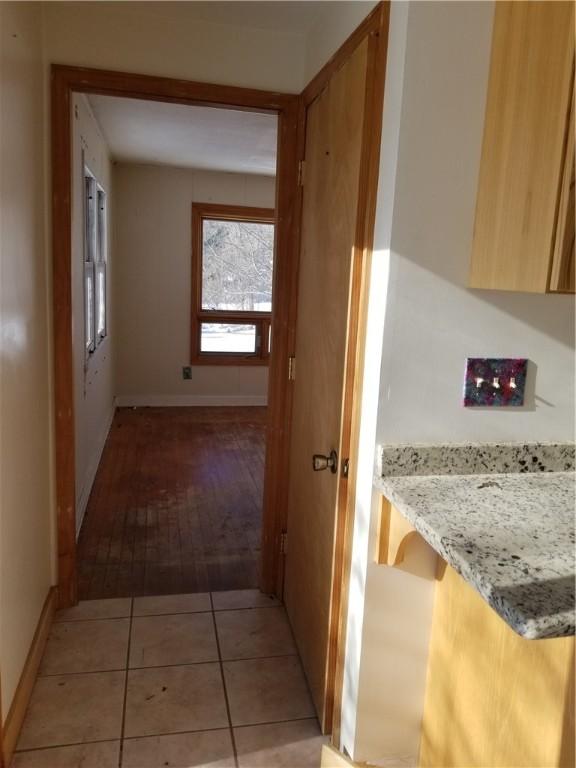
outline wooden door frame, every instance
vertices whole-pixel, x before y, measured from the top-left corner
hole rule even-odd
[[[364,40],[368,37],[368,49],[365,110],[363,124],[356,234],[351,269],[346,354],[343,393],[340,456],[349,458],[349,477],[338,476],[338,484],[326,676],[326,713],[322,724],[323,732],[332,733],[334,745],[339,748],[348,602],[355,507],[361,395],[363,380],[369,285],[374,239],[384,96],[390,13],[390,0],[382,0],[348,38],[302,93],[299,145],[304,156],[305,145],[306,110],[328,84],[331,78]]]
[[[59,607],[69,607],[78,601],[76,542],[75,447],[72,312],[72,93],[106,95],[199,106],[220,107],[252,112],[274,112],[278,117],[275,260],[272,352],[269,365],[268,418],[264,492],[261,587],[267,592],[277,592],[281,534],[285,519],[285,503],[280,482],[287,458],[291,408],[291,389],[288,382],[287,366],[293,343],[295,321],[299,219],[298,164],[301,152],[301,98],[296,95],[138,74],[60,65],[51,65],[51,121],[53,308],[55,411],[55,456]]]

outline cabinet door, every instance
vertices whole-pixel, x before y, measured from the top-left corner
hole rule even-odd
[[[470,287],[544,293],[548,290],[555,239],[560,183],[565,155],[567,120],[571,99],[574,52],[574,6],[572,2],[503,2],[495,3],[492,49],[470,276]]]
[[[529,640],[517,635],[478,594],[449,566],[442,564],[437,581],[432,624],[419,766],[425,768],[574,768],[574,637]]]
[[[575,292],[575,143],[574,96],[573,96],[567,137],[566,154],[559,201],[558,218],[553,263],[550,284],[550,291],[567,292]]]

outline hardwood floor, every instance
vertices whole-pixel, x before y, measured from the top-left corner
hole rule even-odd
[[[111,597],[170,594],[252,588],[257,587],[260,550],[262,492],[265,449],[266,407],[178,407],[172,408],[120,408],[116,412],[87,507],[78,542],[79,595],[81,600]]]

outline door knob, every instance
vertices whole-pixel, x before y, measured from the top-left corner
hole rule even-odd
[[[334,474],[337,472],[338,464],[338,456],[335,450],[333,449],[328,456],[320,454],[313,454],[313,471],[322,471],[328,469]]]

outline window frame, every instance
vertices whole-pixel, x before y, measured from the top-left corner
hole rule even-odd
[[[94,269],[94,335],[97,348],[108,335],[108,289],[107,278],[108,244],[107,192],[97,180],[96,185],[96,229],[97,233],[96,254]],[[103,304],[103,326],[101,330],[98,325],[101,299]],[[101,273],[103,277],[103,288],[101,293],[99,277]]]
[[[96,177],[83,159],[82,164],[83,170],[83,257],[84,331],[84,351],[86,363],[96,350],[95,304],[95,284],[96,280],[95,267],[97,256],[97,184]]]
[[[85,368],[97,351],[102,341],[108,336],[107,255],[108,240],[107,231],[107,192],[85,160],[83,152],[82,163],[83,175],[83,254],[84,314],[84,334]],[[98,313],[101,298],[103,299],[104,311],[104,325],[101,331],[98,327]],[[99,274],[103,274],[103,293],[99,290]],[[90,283],[91,291],[88,290]]]
[[[192,206],[192,275],[191,298],[191,363],[198,365],[268,365],[270,358],[269,342],[272,319],[272,312],[260,312],[208,310],[202,308],[203,227],[203,221],[210,220],[270,224],[274,225],[274,257],[276,252],[276,224],[275,209],[267,208],[201,203],[194,202]],[[221,323],[256,325],[256,349],[254,353],[201,352],[201,323]]]

